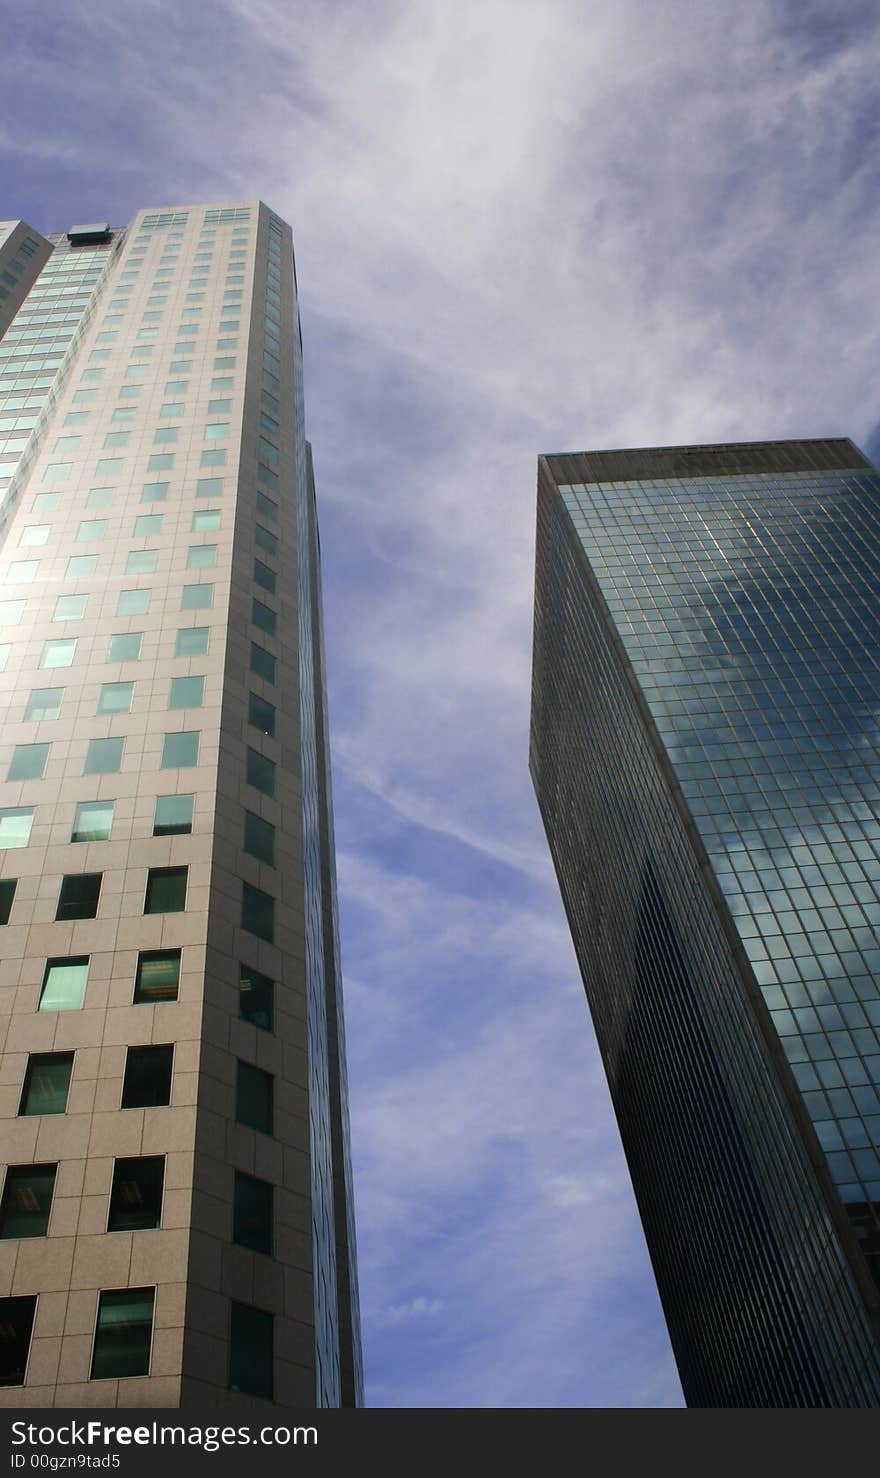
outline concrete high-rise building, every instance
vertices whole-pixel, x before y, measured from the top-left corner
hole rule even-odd
[[[355,1406],[363,1400],[314,484],[304,429],[301,347],[290,228],[262,203],[142,210],[125,231],[97,222],[47,237],[22,223],[0,223],[0,696],[0,999],[3,1183],[0,1204],[0,1383],[5,1406]]]
[[[880,731],[880,474],[847,439],[548,455],[539,462],[535,626],[530,766],[581,969],[684,1391],[689,1404],[711,1406],[877,1406],[880,1399]]]

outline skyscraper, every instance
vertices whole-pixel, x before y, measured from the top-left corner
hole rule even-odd
[[[530,766],[580,965],[686,1399],[703,1406],[875,1406],[880,1399],[880,878],[880,474],[846,439],[600,452],[545,457],[539,462],[535,624]]]
[[[46,237],[20,222],[0,225],[0,476],[0,687],[4,717],[0,758],[0,980],[4,1173],[0,1218],[0,1379],[4,1404],[44,1406],[359,1405],[362,1388],[314,482],[304,427],[301,344],[290,228],[263,203],[141,211],[126,231],[96,222]]]

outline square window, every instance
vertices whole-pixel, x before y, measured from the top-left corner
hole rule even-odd
[[[7,777],[9,781],[39,780],[43,777],[50,747],[48,743],[20,744],[15,746]]]
[[[35,579],[39,565],[39,561],[34,560],[30,561],[12,561],[7,569],[6,584],[23,583],[30,583]]]
[[[137,515],[134,524],[132,537],[150,537],[161,533],[164,515],[160,514]]]
[[[116,489],[108,487],[97,487],[89,490],[86,502],[88,508],[93,508],[109,506],[113,503]]]
[[[147,464],[147,470],[151,472],[172,470],[174,463],[174,453],[156,453],[149,456]]]
[[[125,570],[125,574],[150,574],[155,572],[157,566],[158,550],[144,550],[142,551],[130,551],[128,555]]]
[[[8,925],[17,885],[17,879],[2,879],[0,883],[0,926]]]
[[[274,1003],[274,982],[268,977],[249,966],[242,964],[240,969],[239,1016],[260,1029],[272,1032],[273,1027]]]
[[[46,721],[58,719],[64,692],[62,687],[31,690],[24,715],[25,721]]]
[[[129,1288],[101,1292],[90,1379],[104,1379],[148,1375],[149,1369],[155,1288]]]
[[[141,497],[141,502],[149,503],[167,500],[168,492],[170,485],[168,482],[150,482],[143,485]]]
[[[252,692],[249,695],[248,718],[249,723],[265,735],[271,737],[275,735],[276,721],[276,711],[275,706]]]
[[[196,486],[196,497],[221,497],[223,490],[223,482],[221,478],[210,477],[212,478],[198,478]]]
[[[55,917],[57,921],[69,921],[96,917],[102,882],[102,873],[67,875],[63,877]]]
[[[243,886],[242,901],[242,927],[262,939],[270,943],[274,942],[274,898],[263,891],[245,882]]]
[[[116,614],[120,616],[145,614],[149,611],[150,597],[150,591],[146,589],[131,589],[121,591],[117,603]]]
[[[232,376],[214,376],[211,382],[211,392],[232,390],[234,381]]]
[[[255,526],[255,541],[257,545],[272,555],[277,555],[278,547],[278,540],[277,536],[267,529],[257,523]]]
[[[271,1400],[273,1395],[273,1314],[233,1301],[230,1314],[229,1385],[230,1390]]]
[[[274,1080],[272,1075],[248,1063],[237,1060],[236,1098],[236,1121],[266,1134],[273,1134],[273,1100]]]
[[[136,1108],[166,1106],[170,1103],[173,1061],[173,1044],[154,1046],[128,1046],[121,1102],[121,1108]]]
[[[83,774],[88,775],[116,773],[120,771],[125,741],[123,737],[118,738],[94,739],[89,741]]]
[[[187,393],[189,381],[183,380],[176,380],[174,381],[168,381],[165,386],[165,394],[170,396]]]
[[[0,626],[19,625],[25,608],[25,600],[0,601]]]
[[[209,400],[207,409],[209,414],[224,414],[229,412],[231,405],[231,399],[227,398],[219,398]]]
[[[202,451],[200,458],[200,467],[213,467],[225,465],[227,453],[225,448],[223,449],[214,449]]]
[[[44,1011],[78,1010],[82,1008],[88,974],[89,957],[72,957],[68,958],[52,959],[47,961],[38,1009]]]
[[[251,748],[248,748],[246,777],[247,783],[264,794],[274,798],[275,792],[275,763]]]
[[[63,595],[57,598],[52,618],[53,621],[82,619],[86,611],[88,596],[83,594]]]
[[[177,1001],[178,996],[181,961],[181,950],[139,952],[134,997],[134,1004]]]
[[[19,1109],[19,1116],[36,1116],[65,1113],[74,1057],[73,1051],[43,1054],[31,1054],[28,1060]]]
[[[204,439],[212,441],[222,441],[228,439],[229,431],[229,423],[219,423],[209,424],[204,427]]]
[[[260,676],[268,682],[274,685],[276,678],[276,658],[263,648],[252,642],[250,649],[250,670]]]
[[[189,546],[187,560],[187,568],[203,568],[214,567],[217,562],[217,545],[204,545],[200,546]]]
[[[140,658],[143,633],[136,632],[118,633],[111,636],[106,659],[109,662],[134,661]]]
[[[164,734],[161,768],[177,768],[192,767],[198,765],[200,731],[185,731]]]
[[[155,1229],[160,1226],[165,1164],[164,1155],[151,1157],[116,1159],[114,1169],[107,1228],[109,1232]]]
[[[21,1387],[24,1383],[36,1305],[36,1296],[0,1298],[0,1326],[3,1330],[3,1339],[0,1343],[0,1387]]]
[[[77,542],[83,542],[103,539],[106,533],[107,525],[107,519],[81,521],[77,531]]]
[[[276,587],[276,577],[275,573],[272,569],[259,559],[255,559],[253,576],[255,583],[270,593],[275,593]]]
[[[123,463],[123,459],[116,457],[111,458],[103,458],[98,460],[96,466],[96,475],[102,478],[109,476],[118,477],[121,471]]]
[[[203,702],[205,678],[201,676],[171,678],[168,703],[168,709],[181,709],[202,707]]]
[[[71,835],[71,842],[92,842],[109,840],[114,812],[114,801],[94,801],[78,803]]]
[[[206,509],[194,511],[191,527],[193,531],[206,531],[220,528],[221,514],[220,509]]]
[[[277,618],[276,613],[255,597],[252,600],[252,618],[253,624],[270,636],[275,636],[277,628]]]
[[[97,569],[98,555],[81,555],[69,557],[67,564],[64,578],[73,580],[93,577]]]
[[[73,663],[77,642],[76,638],[48,640],[44,645],[40,663],[40,668],[68,667]]]
[[[154,868],[148,870],[144,909],[144,914],[154,914],[185,911],[188,868],[184,867]]]
[[[178,442],[179,430],[176,426],[171,428],[156,428],[153,439],[154,444],[172,444]]]
[[[111,682],[102,684],[99,694],[97,709],[97,714],[104,714],[127,713],[131,711],[134,685],[133,681],[125,682]]]
[[[31,525],[24,528],[19,542],[19,546],[38,546],[45,545],[48,541],[51,525]]]
[[[44,471],[42,481],[47,482],[65,480],[68,476],[72,467],[72,463],[58,463],[48,464]]]
[[[259,490],[256,491],[256,507],[259,512],[277,522],[279,516],[278,505]]]
[[[130,431],[113,431],[107,433],[104,439],[103,446],[105,449],[127,447],[130,437]]]
[[[183,416],[184,408],[184,402],[167,402],[161,406],[159,414],[161,419],[178,419]]]
[[[0,1211],[0,1239],[21,1238],[46,1237],[57,1170],[57,1164],[39,1165],[11,1166],[7,1171]]]
[[[45,514],[55,512],[60,508],[62,501],[62,494],[58,492],[46,492],[35,495],[31,511],[36,514]]]
[[[233,1229],[233,1242],[256,1252],[271,1256],[273,1249],[273,1185],[236,1170],[234,1178]]]
[[[175,657],[206,654],[208,650],[210,627],[193,627],[193,628],[178,629],[175,650]]]
[[[192,830],[194,794],[175,794],[157,797],[154,817],[153,836],[184,834],[190,834]]]
[[[274,867],[275,855],[275,826],[252,813],[246,810],[244,821],[244,851],[262,861]]]
[[[182,591],[181,610],[203,609],[212,607],[214,587],[212,583],[201,583],[197,584],[184,585]]]

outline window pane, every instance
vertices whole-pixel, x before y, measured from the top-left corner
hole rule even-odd
[[[81,555],[69,557],[65,572],[65,578],[73,580],[77,579],[90,578],[95,575],[97,569],[98,555]]]
[[[156,570],[158,554],[158,550],[146,550],[142,551],[131,551],[128,555],[125,570],[125,574],[138,573],[152,573]]]
[[[0,1327],[3,1331],[3,1338],[0,1342],[0,1387],[20,1386],[24,1383],[37,1296],[0,1298]]]
[[[259,559],[255,559],[254,564],[254,582],[272,594],[276,589],[276,576],[269,566]]]
[[[158,501],[166,501],[170,484],[167,482],[150,482],[143,485],[141,499],[142,502],[148,503]]]
[[[106,533],[107,519],[92,520],[82,521],[79,525],[77,533],[77,541],[81,542],[104,539]]]
[[[250,651],[250,666],[252,671],[270,683],[275,684],[276,662],[276,657],[252,641]]]
[[[274,706],[266,700],[251,692],[249,698],[248,718],[250,724],[268,736],[275,736],[275,727],[276,711]]]
[[[134,632],[132,633],[119,633],[111,636],[106,657],[107,662],[139,660],[143,633]]]
[[[147,514],[137,516],[134,523],[133,532],[133,537],[151,537],[161,532],[164,514]]]
[[[197,480],[196,493],[196,497],[218,497],[222,495],[223,486],[223,482],[222,478],[214,477],[208,478],[200,478]]]
[[[78,803],[71,838],[71,842],[88,842],[109,840],[114,808],[114,801],[94,801],[96,802]]]
[[[84,919],[96,917],[102,881],[102,873],[93,874],[76,874],[63,877],[56,912],[56,921]]]
[[[201,568],[214,567],[217,562],[217,546],[207,544],[199,546],[190,546],[188,550],[187,563],[187,568]]]
[[[64,692],[62,687],[31,690],[23,719],[27,721],[55,720],[59,715]]]
[[[81,1010],[87,983],[89,957],[47,960],[39,1006],[39,1011]]]
[[[8,925],[17,885],[17,879],[3,879],[0,883],[0,926]]]
[[[68,667],[73,663],[77,642],[76,638],[49,640],[44,646],[40,664],[41,668]]]
[[[201,707],[203,703],[205,677],[201,676],[171,678],[168,703],[168,709],[194,708]]]
[[[151,1288],[113,1290],[101,1292],[90,1379],[114,1378],[145,1375],[149,1373],[149,1364],[155,1289]]]
[[[277,617],[275,612],[254,596],[252,603],[252,618],[253,624],[270,635],[275,636],[277,627]]]
[[[85,613],[88,599],[88,595],[78,594],[76,595],[63,595],[58,597],[52,619],[55,621],[81,619]]]
[[[47,742],[42,744],[16,745],[14,750],[6,780],[32,780],[42,778],[48,757],[50,746]]]
[[[212,530],[220,527],[221,516],[219,508],[194,511],[191,527],[193,531],[199,531]]]
[[[277,522],[279,515],[278,504],[257,489],[256,496],[256,505],[257,511]]]
[[[181,958],[181,950],[140,952],[138,959],[134,999],[135,1004],[177,1000],[179,985]]]
[[[97,487],[89,490],[86,502],[88,508],[105,507],[111,505],[114,500],[116,489],[109,487]]]
[[[277,555],[278,545],[278,538],[271,531],[258,524],[255,527],[255,540],[256,544],[267,552],[273,555]]]
[[[274,898],[263,891],[254,887],[247,883],[243,883],[242,912],[242,927],[268,942],[274,942]]]
[[[20,623],[25,607],[25,600],[6,600],[0,601],[0,626],[12,626]]]
[[[170,795],[157,797],[154,820],[153,835],[189,834],[192,830],[194,795]]]
[[[12,1166],[7,1171],[0,1211],[0,1239],[46,1237],[51,1208],[57,1164],[42,1165]]]
[[[148,873],[144,909],[145,914],[165,913],[185,910],[188,867],[174,867],[172,868],[150,869]]]
[[[122,1095],[122,1108],[132,1108],[165,1106],[170,1103],[173,1060],[173,1045],[128,1047]]]
[[[175,656],[203,655],[208,651],[209,635],[210,628],[206,627],[194,628],[178,629],[175,652]]]
[[[243,963],[240,967],[240,981],[239,1004],[241,1018],[264,1030],[273,1031],[274,982],[270,978]]]
[[[272,1075],[250,1064],[237,1060],[236,1098],[236,1121],[266,1134],[273,1134],[273,1098],[274,1080]]]
[[[114,1168],[107,1232],[153,1229],[160,1226],[165,1163],[164,1155],[152,1157],[117,1159]]]
[[[124,747],[124,737],[89,740],[83,775],[115,773],[120,770]]]
[[[248,747],[246,781],[256,789],[269,796],[274,797],[275,793],[275,763],[252,749]]]
[[[23,583],[31,583],[36,577],[39,561],[12,561],[7,569],[6,584]]]
[[[127,713],[131,711],[134,685],[133,681],[105,683],[101,686],[97,708],[97,714]]]
[[[74,1057],[73,1051],[47,1054],[32,1054],[28,1061],[19,1110],[19,1116],[34,1116],[66,1113],[68,1093]]]
[[[275,846],[275,827],[252,812],[246,811],[244,821],[244,850],[260,860],[274,866]]]
[[[120,592],[116,611],[116,615],[138,615],[147,613],[149,609],[150,597],[150,591],[146,589],[133,589]]]
[[[236,1171],[234,1182],[233,1242],[257,1252],[271,1256],[273,1244],[273,1187],[270,1183]]]
[[[185,731],[178,733],[165,734],[163,742],[161,768],[179,768],[196,766],[198,764],[200,731]]]
[[[232,1301],[231,1307],[230,1330],[229,1389],[271,1400],[273,1395],[273,1315],[262,1310]]]
[[[213,595],[214,587],[212,583],[183,585],[181,604],[181,610],[210,608],[213,604]]]

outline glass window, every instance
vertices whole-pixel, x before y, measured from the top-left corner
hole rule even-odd
[[[196,766],[198,763],[200,734],[198,730],[164,734],[161,768],[179,768]]]
[[[247,883],[243,883],[242,906],[242,927],[265,941],[272,943],[274,939],[274,898],[263,891],[254,887]]]
[[[192,627],[178,630],[175,651],[176,657],[206,654],[208,650],[210,627]]]
[[[257,545],[272,555],[277,555],[278,547],[278,539],[276,535],[261,525],[255,524],[255,541]]]
[[[65,573],[65,579],[80,579],[93,577],[97,569],[98,555],[81,555],[69,557]]]
[[[0,883],[0,926],[8,925],[17,885],[17,879],[2,879]]]
[[[10,1166],[7,1171],[0,1211],[0,1235],[1,1239],[44,1237],[47,1232],[57,1169],[57,1164]]]
[[[170,427],[166,428],[156,428],[153,439],[154,444],[175,444],[178,440],[179,432],[179,428],[175,427]]]
[[[250,649],[250,670],[260,676],[268,682],[274,685],[276,678],[276,660],[274,656],[252,641]]]
[[[167,500],[168,492],[170,485],[168,482],[150,482],[144,484],[142,488],[141,502],[149,503]]]
[[[83,842],[104,841],[109,839],[113,819],[114,801],[78,802],[70,842]]]
[[[169,419],[178,419],[183,415],[184,409],[184,402],[167,402],[161,406],[159,414],[160,418]]]
[[[89,741],[83,774],[87,775],[116,773],[120,770],[125,740],[120,738],[94,739]]]
[[[166,471],[172,469],[174,465],[174,453],[156,453],[149,456],[147,464],[147,470],[151,472],[158,471]]]
[[[25,600],[6,600],[0,601],[0,626],[19,625],[25,608]]]
[[[76,637],[50,640],[45,642],[39,666],[44,669],[58,667],[69,667],[73,662],[75,656],[77,641]]]
[[[229,1386],[231,1390],[271,1400],[273,1396],[273,1314],[232,1300],[230,1317]]]
[[[205,531],[220,528],[221,514],[220,509],[206,509],[204,510],[196,510],[193,515],[192,524],[192,531]]]
[[[150,601],[150,591],[146,589],[132,589],[121,591],[117,603],[116,614],[120,616],[125,615],[139,615],[148,613]]]
[[[43,481],[45,482],[65,480],[68,476],[72,467],[72,463],[55,463],[47,465],[43,473]]]
[[[274,736],[276,724],[276,707],[266,700],[251,692],[249,696],[248,717],[249,723],[267,736]]]
[[[176,380],[172,381],[168,381],[165,386],[165,394],[170,396],[180,394],[185,394],[188,389],[188,381],[184,380]]]
[[[223,414],[228,413],[231,407],[231,398],[220,398],[210,399],[208,403],[208,414]]]
[[[166,1106],[170,1103],[173,1061],[173,1044],[155,1046],[128,1046],[121,1103],[122,1108],[134,1108]]]
[[[239,1016],[262,1030],[273,1031],[274,983],[270,978],[249,966],[242,964],[240,969]]]
[[[148,870],[144,909],[144,914],[152,914],[185,911],[188,867],[153,868]]]
[[[211,392],[231,390],[235,381],[232,376],[214,376],[211,382]]]
[[[181,950],[172,950],[139,952],[134,997],[134,1004],[177,1001],[178,996],[181,961]]]
[[[97,714],[127,713],[131,711],[134,685],[133,680],[124,682],[110,682],[102,684],[99,694],[97,709]]]
[[[57,921],[69,921],[96,917],[102,882],[102,873],[67,875],[63,877],[55,917]]]
[[[32,512],[36,514],[45,514],[57,511],[62,504],[62,494],[58,492],[45,492],[36,495],[32,505]]]
[[[256,510],[275,521],[277,521],[279,516],[278,506],[275,502],[257,489],[256,496]]]
[[[211,477],[209,478],[198,478],[196,488],[196,497],[218,497],[222,496],[223,486],[222,478]]]
[[[201,453],[200,460],[200,467],[223,466],[226,461],[226,448],[218,449],[206,450]]]
[[[190,794],[157,796],[154,819],[153,835],[190,834],[192,830],[194,795]]]
[[[113,504],[116,489],[107,487],[97,487],[89,490],[86,502],[88,508],[106,507]]]
[[[229,423],[215,423],[204,426],[204,440],[221,441],[228,439],[229,431]]]
[[[51,525],[31,525],[25,527],[19,541],[19,546],[38,546],[45,545],[48,541]]]
[[[216,566],[217,560],[217,545],[189,546],[187,560],[187,568],[203,568]]]
[[[57,598],[53,614],[53,621],[82,619],[86,611],[88,596],[83,594],[63,595]]]
[[[181,610],[193,609],[203,609],[212,607],[214,587],[212,583],[184,585],[182,591]]]
[[[275,859],[275,826],[252,813],[246,810],[244,821],[244,850],[256,858],[273,866]]]
[[[273,1098],[274,1080],[272,1075],[248,1063],[237,1060],[236,1098],[236,1121],[267,1134],[273,1134]]]
[[[73,1051],[44,1054],[31,1054],[28,1060],[19,1109],[19,1116],[35,1116],[66,1113],[69,1086],[74,1058]]]
[[[136,573],[145,574],[154,573],[157,566],[158,550],[144,550],[142,551],[130,551],[128,555],[125,570],[126,574]]]
[[[24,714],[25,721],[44,721],[58,719],[65,690],[61,687],[31,690]]]
[[[111,431],[106,434],[104,439],[103,446],[105,449],[127,447],[130,437],[130,431]],[[102,466],[99,462],[99,472]]]
[[[114,1167],[107,1232],[154,1229],[160,1226],[165,1163],[164,1155],[151,1157],[116,1159]]]
[[[155,1290],[151,1288],[128,1288],[102,1292],[100,1296],[90,1379],[116,1378],[147,1375],[149,1371],[154,1299]]]
[[[259,559],[254,559],[254,572],[253,576],[255,583],[271,593],[275,593],[276,587],[276,575],[272,569]]]
[[[8,781],[17,780],[21,781],[41,779],[44,773],[50,747],[48,743],[20,744],[15,746],[7,777]]]
[[[109,662],[134,661],[140,658],[143,632],[131,632],[129,633],[118,633],[111,636],[106,659]]]
[[[167,708],[172,709],[180,709],[201,707],[203,702],[205,677],[201,676],[171,678]]]
[[[39,566],[39,561],[34,560],[30,561],[14,561],[10,563],[6,577],[6,584],[23,583],[30,583],[35,579]]]
[[[36,1306],[36,1295],[0,1298],[0,1327],[3,1331],[3,1339],[0,1343],[0,1387],[14,1387],[24,1385],[32,1329]]]
[[[251,748],[247,750],[247,768],[246,775],[247,783],[264,794],[274,798],[275,792],[275,763]]]
[[[132,537],[150,537],[161,533],[164,515],[160,514],[137,515],[134,524]]]
[[[117,477],[121,471],[123,463],[123,459],[116,457],[98,459],[96,466],[96,475],[103,478],[109,476]]]
[[[271,1256],[273,1249],[273,1187],[270,1183],[236,1171],[234,1177],[233,1242],[254,1251]]]
[[[72,957],[47,960],[39,1005],[39,1011],[80,1010],[82,1006],[87,982],[89,957]]]
[[[252,620],[254,625],[273,637],[276,635],[277,623],[276,613],[263,603],[254,597],[252,601]]]
[[[77,532],[77,541],[82,542],[103,539],[106,533],[107,525],[106,519],[80,521]]]

